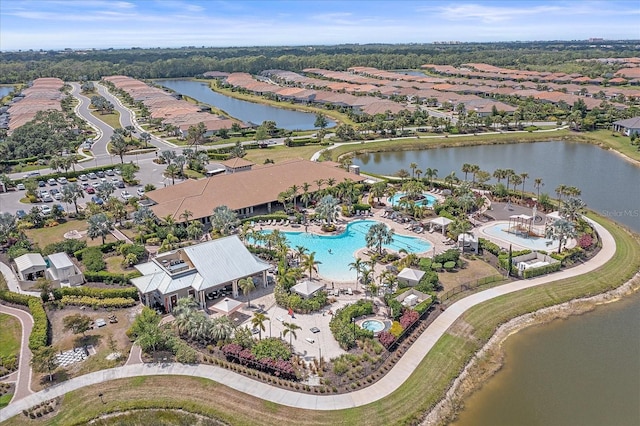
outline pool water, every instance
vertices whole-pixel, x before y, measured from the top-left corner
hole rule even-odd
[[[344,232],[338,235],[319,235],[302,232],[281,232],[286,237],[289,248],[294,249],[299,245],[308,249],[307,253],[315,252],[315,259],[321,263],[317,265],[318,272],[324,279],[339,281],[356,281],[356,271],[349,268],[349,264],[355,261],[354,253],[358,250],[367,246],[365,237],[370,227],[380,222],[370,220],[349,222]],[[409,253],[421,253],[429,251],[433,246],[427,241],[419,238],[395,234],[393,241],[390,245],[384,245],[385,248],[396,251],[404,249]],[[270,231],[262,231],[267,233]]]
[[[558,241],[539,237],[531,237],[525,238],[506,231],[508,227],[508,223],[498,223],[484,228],[482,232],[488,235],[508,242],[526,249],[550,252],[558,249]]]
[[[362,328],[373,332],[373,333],[377,333],[383,331],[385,328],[385,324],[382,322],[378,320],[365,320],[361,325]]]
[[[430,207],[433,206],[437,199],[432,195],[426,193],[422,193],[425,198],[415,203],[418,205],[426,206]],[[388,198],[388,202],[393,206],[398,205],[400,201],[405,195],[405,193],[397,193]]]

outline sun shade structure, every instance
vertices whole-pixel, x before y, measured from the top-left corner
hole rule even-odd
[[[272,266],[251,254],[237,236],[233,235],[161,254],[149,262],[134,266],[144,276],[131,279],[131,283],[139,289],[141,301],[148,306],[155,307],[162,306],[169,313],[175,305],[180,297],[194,297],[204,310],[206,303],[206,294],[227,287],[232,287],[234,297],[238,295],[238,280],[262,273],[262,280],[266,283],[266,273]]]
[[[410,268],[404,268],[397,276],[399,282],[403,282],[408,285],[413,286],[417,285],[422,277],[424,276],[425,272],[421,270],[417,270]]]
[[[230,315],[235,312],[245,304],[241,302],[233,299],[226,298],[212,306],[211,305],[211,309],[217,312],[221,313],[225,315]]]
[[[443,235],[444,235],[447,227],[451,222],[452,224],[452,220],[445,217],[439,217],[429,221],[432,225],[440,228]]]
[[[324,285],[317,283],[312,282],[308,280],[299,283],[292,287],[291,286],[291,291],[296,293],[305,298],[309,298],[318,291],[325,287]]]

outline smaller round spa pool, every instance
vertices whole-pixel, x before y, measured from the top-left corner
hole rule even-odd
[[[373,332],[374,333],[378,333],[384,330],[385,328],[385,324],[381,321],[373,319],[369,319],[362,322],[361,325],[362,328]]]

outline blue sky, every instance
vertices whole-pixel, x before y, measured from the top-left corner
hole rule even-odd
[[[448,41],[576,40],[597,37],[608,39],[640,39],[640,0],[600,1],[577,0],[561,1],[512,0],[508,1],[466,0],[450,1],[367,1],[363,0],[325,1],[299,0],[295,1],[229,0],[190,1],[174,0],[0,0],[0,50],[34,49],[208,46],[312,45],[352,43],[394,43]]]

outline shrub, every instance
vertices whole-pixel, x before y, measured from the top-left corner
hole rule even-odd
[[[86,271],[84,275],[88,282],[102,282],[108,284],[112,284],[127,285],[130,279],[140,276],[142,275],[137,271],[125,274],[112,273],[104,271],[100,271],[96,272]]]
[[[29,348],[33,351],[45,346],[48,344],[49,328],[49,322],[43,305],[41,300],[35,297],[31,297],[28,303],[29,309],[34,321],[33,327],[29,339]]]
[[[593,242],[593,237],[589,234],[584,234],[579,237],[578,242],[578,246],[582,248],[583,249],[588,249],[592,246]]]
[[[252,347],[250,352],[254,355],[256,359],[270,358],[273,359],[289,360],[291,357],[291,352],[285,342],[278,338],[267,338],[261,340]]]
[[[410,309],[406,309],[403,314],[400,318],[399,322],[403,329],[407,329],[407,328],[418,320],[419,316],[418,312],[415,311]]]
[[[389,332],[386,331],[382,331],[378,336],[378,338],[380,342],[385,348],[389,348],[395,341],[396,340],[396,336],[395,336]]]
[[[81,306],[86,306],[94,308],[124,308],[134,306],[138,303],[134,299],[118,297],[114,298],[98,298],[87,296],[74,296],[66,295],[62,297],[61,301],[64,305]]]
[[[457,262],[460,256],[460,252],[456,249],[449,249],[444,252],[433,257],[433,262],[438,263],[454,262],[455,263]]]
[[[198,357],[197,352],[186,344],[182,343],[183,344],[179,344],[175,354],[176,361],[181,363],[188,364],[194,364],[198,361]]]
[[[554,272],[558,271],[561,267],[561,263],[553,263],[555,264],[550,264],[539,267],[527,269],[524,270],[522,275],[525,279],[534,277]]]
[[[91,247],[83,250],[81,255],[82,261],[88,271],[92,272],[96,272],[104,270],[106,268],[106,264],[103,258],[102,253],[99,248],[95,247]]]
[[[443,266],[445,270],[450,271],[454,269],[456,265],[456,262],[452,261],[448,261],[444,263]]]
[[[43,255],[46,255],[54,253],[63,252],[67,253],[69,255],[73,255],[77,252],[87,248],[86,243],[87,242],[74,239],[69,239],[61,242],[53,243],[46,246],[43,251]]]
[[[496,256],[498,256],[499,255],[501,251],[500,247],[496,244],[488,240],[483,238],[479,238],[478,240],[480,248],[487,251]]]
[[[414,310],[420,314],[422,314],[428,310],[434,302],[434,298],[430,298],[414,306]]]
[[[360,327],[354,327],[352,323],[352,318],[356,318],[365,315],[373,314],[373,304],[371,301],[359,300],[358,302],[344,306],[343,308],[337,310],[330,322],[330,328],[335,339],[343,349],[348,349],[354,346],[356,340],[373,337],[373,333]]]
[[[58,300],[62,299],[63,296],[87,296],[99,299],[118,298],[128,298],[138,300],[138,290],[134,287],[107,289],[83,286],[81,287],[67,287],[53,290],[54,297]]]
[[[395,321],[394,321],[389,331],[393,336],[397,338],[398,337],[401,335],[404,330],[404,329],[400,323],[401,322]]]

